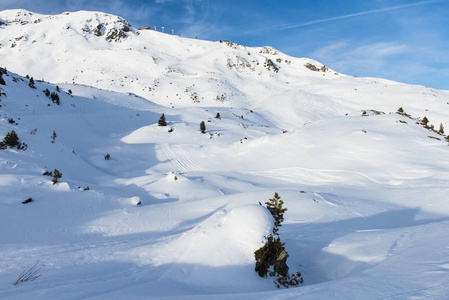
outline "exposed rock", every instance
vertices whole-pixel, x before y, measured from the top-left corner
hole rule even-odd
[[[102,30],[104,26],[103,24],[99,24],[94,30],[93,28],[93,33],[97,36],[102,36]]]
[[[122,31],[114,28],[110,29],[107,35],[106,40],[108,41],[112,41],[112,40],[116,41],[120,41],[122,39],[126,39],[127,37],[127,36],[123,31]]]

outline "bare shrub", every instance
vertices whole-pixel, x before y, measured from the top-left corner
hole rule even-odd
[[[14,283],[13,285],[17,285],[21,283],[29,281],[33,281],[42,275],[38,274],[40,267],[38,268],[37,266],[39,262],[36,262],[32,267],[27,270],[25,270],[22,272]]]

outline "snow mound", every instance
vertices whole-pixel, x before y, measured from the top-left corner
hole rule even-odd
[[[137,248],[127,254],[136,264],[149,264],[156,268],[158,274],[162,274],[157,280],[157,286],[173,286],[174,281],[181,289],[192,289],[208,293],[248,292],[248,290],[259,291],[266,288],[264,281],[260,279],[254,271],[254,251],[263,245],[264,238],[272,231],[273,219],[270,213],[265,207],[258,205],[246,205],[229,210],[221,209],[192,229],[177,236],[155,245]]]
[[[137,255],[151,258],[150,263],[156,266],[173,263],[197,264],[218,267],[218,266],[241,265],[254,264],[254,251],[261,247],[264,239],[272,230],[273,220],[271,215],[267,209],[259,205],[246,205],[228,211],[224,209],[217,212],[207,219],[192,229],[171,240],[157,245],[151,249],[145,248],[136,249]]]

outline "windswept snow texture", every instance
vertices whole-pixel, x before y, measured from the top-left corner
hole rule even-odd
[[[76,12],[47,17],[22,10],[0,11],[0,68],[5,85],[0,84],[0,140],[13,129],[28,149],[6,148],[0,154],[0,299],[254,299],[447,299],[449,294],[449,148],[446,134],[437,132],[441,125],[449,129],[449,92],[373,78],[356,78],[338,73],[311,59],[289,57],[269,47],[250,48],[228,42],[209,42],[133,28],[125,19],[98,12]],[[288,210],[279,234],[289,254],[290,273],[301,271],[305,283],[296,288],[277,289],[271,278],[260,278],[255,271],[254,251],[261,247],[273,227],[273,217],[262,205],[278,191]],[[39,278],[14,285],[21,272],[37,264]],[[63,174],[56,185],[44,172],[56,169]],[[60,106],[52,101],[45,91],[59,94]],[[165,127],[156,125],[163,112],[169,125]],[[421,123],[425,115],[434,129],[426,128]],[[200,121],[206,121],[206,134],[199,132]],[[25,75],[34,77],[34,89]],[[405,113],[396,113],[401,106]]]

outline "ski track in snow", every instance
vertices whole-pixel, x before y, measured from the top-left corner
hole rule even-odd
[[[201,167],[192,160],[182,148],[183,147],[179,145],[169,144],[164,144],[159,148],[165,156],[167,160],[170,160],[172,164],[176,167],[179,172],[182,173],[193,171],[205,171],[207,170]]]

